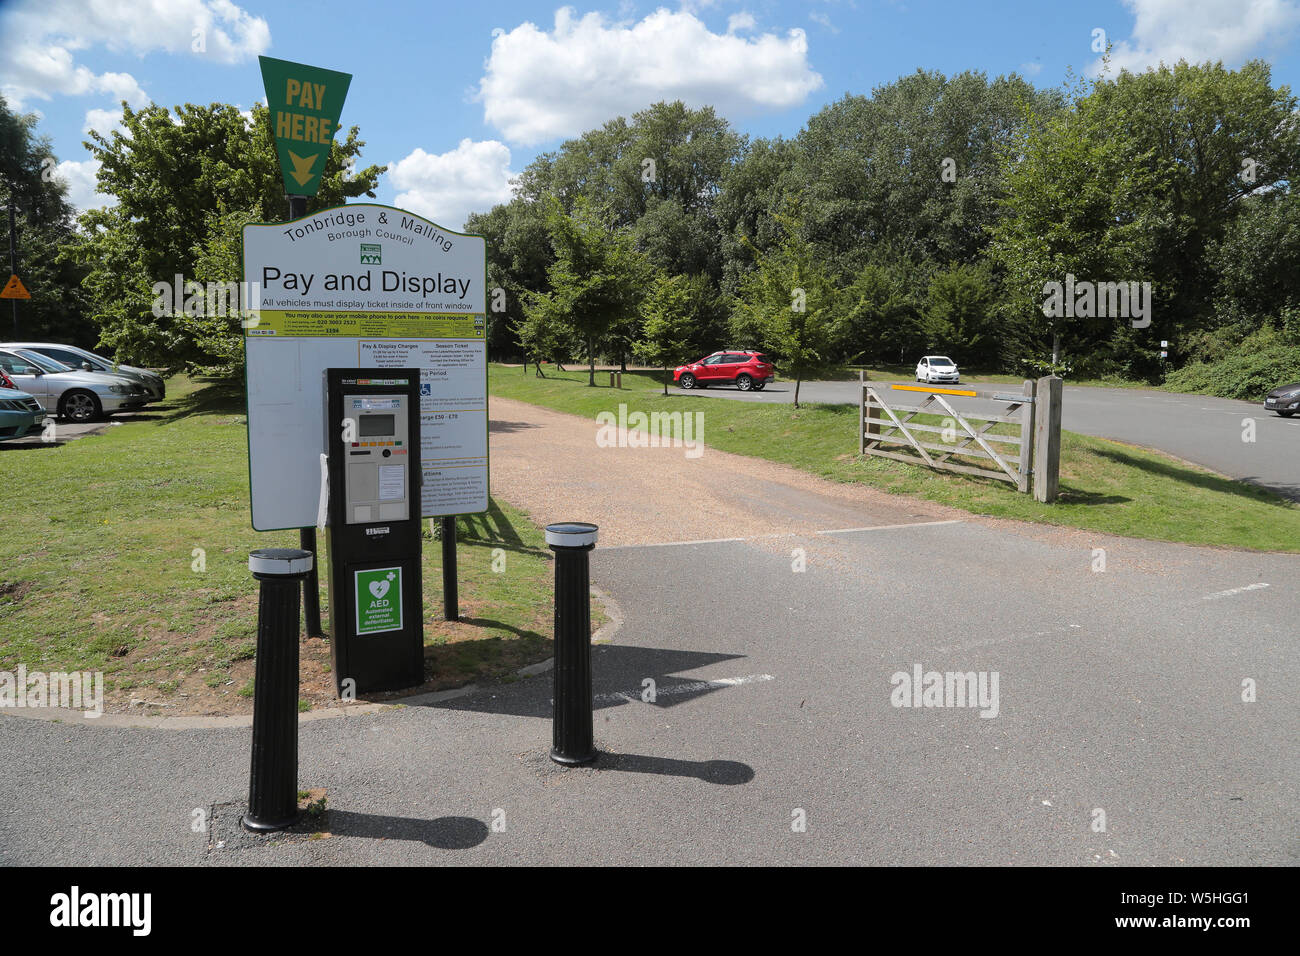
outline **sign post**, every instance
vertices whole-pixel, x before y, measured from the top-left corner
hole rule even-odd
[[[259,58],[268,104],[269,116],[289,205],[289,221],[306,216],[308,198],[317,194],[351,80],[352,75],[263,56]],[[321,636],[317,566],[313,559],[311,571],[304,579],[304,610],[306,632],[311,636]],[[310,527],[300,529],[300,546],[316,557],[316,531]]]
[[[0,298],[12,299],[13,333],[16,339],[19,334],[18,326],[17,299],[31,299],[17,275],[15,208],[13,192],[11,187],[8,204],[9,242],[11,276],[3,291],[0,291]]]
[[[323,396],[326,369],[418,370],[419,470],[415,477],[417,517],[441,517],[485,512],[488,507],[486,312],[486,259],[484,238],[452,232],[411,212],[377,204],[358,203],[321,210],[288,223],[247,225],[243,230],[244,280],[259,293],[257,318],[245,331],[252,524],[259,531],[316,526],[321,488],[321,456],[327,452],[327,424]],[[402,574],[404,605],[420,609],[423,603],[406,604],[415,582]],[[369,569],[396,565],[374,551]],[[340,623],[336,606],[330,624],[337,641]],[[330,547],[330,563],[348,558]],[[366,451],[365,438],[347,453]],[[344,490],[332,484],[330,501]],[[355,580],[344,593],[358,593]],[[336,670],[338,682],[351,675]],[[384,526],[377,512],[371,524]]]

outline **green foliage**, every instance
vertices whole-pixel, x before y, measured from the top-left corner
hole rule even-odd
[[[75,241],[74,211],[66,198],[66,185],[54,174],[56,161],[48,137],[37,135],[37,116],[14,114],[0,95],[0,227],[7,247],[7,209],[10,199],[14,200],[17,272],[32,298],[13,305],[10,301],[0,302],[0,327],[6,340],[13,333],[12,316],[18,316],[18,336],[25,339],[53,339],[94,348],[98,338],[95,328],[86,318],[88,298],[81,286],[85,271],[67,252]],[[8,263],[5,259],[3,280],[8,280]]]
[[[669,368],[688,360],[691,349],[692,318],[690,281],[684,276],[666,276],[661,274],[656,277],[642,305],[643,322],[640,339],[633,344],[633,352],[641,361],[664,369],[664,393],[667,394],[668,372]]]
[[[956,359],[958,364],[985,366],[996,357],[998,322],[994,311],[996,291],[987,262],[976,265],[955,264],[931,280],[926,299],[923,326],[928,339],[926,350],[940,350]]]
[[[1141,149],[1133,138],[1116,135],[1115,126],[1131,125],[1128,115],[1103,109],[1095,92],[1103,83],[1097,80],[1090,93],[1079,87],[1072,108],[1045,116],[1032,113],[1001,152],[1008,190],[1002,202],[1005,215],[992,230],[991,256],[1007,275],[1005,313],[1028,319],[1040,334],[1052,337],[1054,355],[1060,338],[1067,337],[1078,352],[1105,338],[1115,324],[1114,320],[1084,320],[1044,314],[1044,284],[1065,281],[1068,274],[1087,281],[1131,281],[1149,278],[1144,271],[1155,235],[1151,197],[1161,190],[1150,150]]]
[[[609,228],[586,199],[577,200],[572,214],[565,213],[556,200],[550,200],[547,213],[547,230],[555,258],[547,273],[551,291],[530,294],[524,304],[525,320],[518,334],[534,357],[545,357],[539,346],[555,347],[564,342],[580,343],[589,361],[590,384],[594,385],[594,365],[597,348],[611,344],[622,352],[635,336],[638,309],[643,287],[651,272],[644,256],[636,250],[630,230],[622,227]]]
[[[1286,312],[1300,307],[1300,194],[1273,192],[1265,195],[1248,197],[1222,238],[1211,246],[1207,259],[1210,271],[1218,277],[1214,306],[1215,327],[1206,334],[1198,335],[1187,343],[1187,353],[1196,359],[1213,359],[1216,344],[1226,342],[1236,344],[1254,329],[1266,324],[1275,325]]]
[[[253,107],[251,124],[235,106],[215,103],[208,106],[182,105],[171,111],[154,104],[136,112],[124,104],[122,127],[108,138],[92,130],[87,147],[99,163],[98,190],[116,198],[116,205],[86,212],[81,219],[86,232],[77,254],[90,271],[86,280],[104,345],[120,359],[151,365],[231,368],[231,338],[239,329],[189,321],[182,311],[154,315],[154,283],[171,283],[176,275],[197,280],[200,260],[207,275],[239,277],[238,248],[229,231],[238,223],[263,215],[279,220],[287,211],[268,112],[263,105]],[[308,213],[363,195],[372,197],[383,167],[371,166],[353,173],[348,170],[364,146],[354,125],[343,141],[333,143],[317,196],[308,201]]]
[[[867,264],[842,291],[835,317],[835,336],[838,352],[850,362],[904,362],[907,355],[926,349],[926,333],[922,325],[921,305],[914,292],[920,283],[913,264],[896,260]]]
[[[798,138],[799,149],[792,178],[802,196],[808,239],[834,263],[835,272],[857,272],[878,245],[892,250],[891,258],[920,257],[932,262],[969,261],[980,255],[988,241],[986,230],[998,218],[1005,168],[999,163],[998,148],[1013,140],[1028,110],[1046,117],[1061,107],[1056,93],[1040,93],[1017,75],[990,80],[981,72],[965,72],[946,79],[941,73],[919,71],[863,95],[848,95],[812,116]]]
[[[528,354],[516,331],[526,322],[524,306],[530,293],[544,292],[548,288],[547,272],[554,259],[547,231],[545,202],[540,201],[520,201],[496,206],[490,212],[468,216],[465,225],[465,232],[484,236],[486,241],[489,299],[487,343],[490,354],[506,357]],[[504,312],[493,311],[492,290],[501,288],[505,292]],[[548,349],[539,354],[551,359],[559,353]]]
[[[784,217],[778,219],[786,231],[775,248],[756,254],[757,267],[743,278],[730,322],[733,339],[738,347],[759,349],[771,355],[786,375],[795,379],[794,407],[799,408],[799,389],[803,379],[834,366],[836,360],[832,350],[835,328],[833,317],[839,293],[810,244],[799,233],[800,225],[797,219]]]
[[[1249,336],[1219,360],[1212,363],[1196,362],[1169,374],[1164,386],[1173,391],[1197,393],[1250,401],[1260,401],[1270,391],[1280,385],[1300,382],[1300,344],[1271,328],[1265,327]]]

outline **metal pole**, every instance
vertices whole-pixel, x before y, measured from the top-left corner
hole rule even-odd
[[[315,528],[302,528],[300,532],[300,547],[311,554],[313,559],[310,571],[303,581],[303,605],[305,629],[308,636],[324,636],[321,624],[317,562],[317,544]],[[307,212],[307,197],[289,195],[289,221],[304,217]]]
[[[456,538],[456,515],[441,517],[443,587],[444,597],[444,615],[446,621],[458,621],[458,584]]]
[[[589,553],[597,542],[597,525],[580,522],[566,522],[548,525],[545,531],[547,544],[555,554],[554,675],[553,747],[550,756],[556,763],[578,765],[591,762],[598,755],[594,745],[590,631]]]
[[[15,206],[12,183],[10,185],[8,207],[10,267],[11,275],[17,275],[16,250]],[[11,299],[13,324],[13,333],[16,340],[19,336],[17,299]]]
[[[250,552],[249,567],[260,586],[248,811],[241,821],[246,830],[273,831],[287,828],[297,820],[299,629],[299,601],[300,581],[314,563],[311,553],[296,549],[261,549]]]

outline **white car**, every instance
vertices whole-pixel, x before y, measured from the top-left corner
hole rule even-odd
[[[949,357],[938,355],[922,357],[916,368],[916,381],[928,384],[960,384],[960,374],[957,366]]]

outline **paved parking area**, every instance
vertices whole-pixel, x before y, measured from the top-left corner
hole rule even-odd
[[[639,505],[620,475],[655,474],[669,496],[692,463],[671,449],[627,449],[601,466],[604,508],[576,476],[597,471],[593,463],[566,464],[590,436],[591,422],[496,403],[493,438],[495,492],[541,516],[599,520],[605,537],[592,555],[593,582],[615,600],[619,629],[593,652],[596,736],[603,755],[593,768],[563,769],[549,761],[551,680],[546,676],[300,726],[300,786],[325,788],[331,809],[319,836],[246,837],[235,826],[246,790],[250,739],[246,725],[152,729],[0,717],[0,749],[24,772],[0,775],[0,863],[207,863],[215,865],[453,863],[815,863],[1147,865],[1300,864],[1293,817],[1300,798],[1300,667],[1292,599],[1299,558],[1196,548],[907,510],[907,502],[863,499],[861,511],[831,487],[801,488],[789,474],[731,472],[728,457],[708,455],[710,497],[678,499],[684,521],[655,540],[646,527],[618,530]],[[918,667],[922,675],[971,674],[977,699],[901,691]],[[749,499],[775,488],[803,527],[783,527]],[[715,508],[737,517],[727,541],[706,520]],[[511,469],[558,471],[555,482],[527,485]],[[506,438],[531,434],[532,457],[522,466]],[[1105,572],[1094,571],[1097,547],[1108,555]]]

